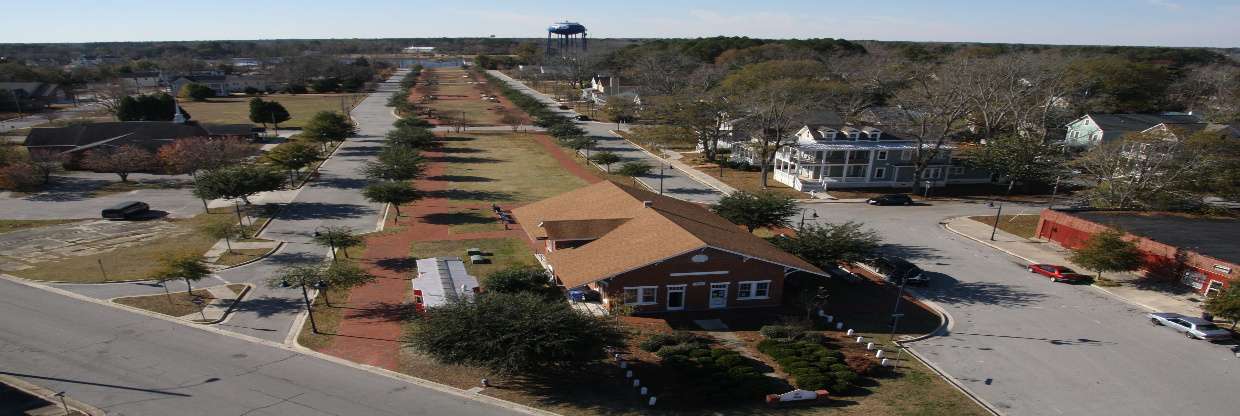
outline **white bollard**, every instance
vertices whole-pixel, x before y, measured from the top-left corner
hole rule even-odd
[[[830,323],[834,322],[834,317],[831,315],[826,315],[825,317],[827,322]]]
[[[621,369],[626,369],[627,367],[627,362],[625,361],[620,361],[619,365]]]
[[[854,335],[854,330],[852,329],[848,329],[845,335],[850,337]]]
[[[874,348],[874,343],[872,342],[868,342],[866,345],[866,350],[873,350]]]
[[[657,398],[658,397],[652,396],[651,396],[648,402],[649,407],[650,406],[654,406],[656,404]]]
[[[641,395],[644,396],[648,394],[648,388],[646,387],[641,387],[640,392]]]
[[[859,343],[863,342],[864,337],[860,336],[857,336],[856,341],[854,342]]]
[[[880,363],[881,366],[889,366],[889,361],[887,358],[883,358]]]
[[[878,350],[877,351],[875,357],[878,358],[883,358],[884,356],[884,350],[880,349]]]
[[[840,321],[842,322],[837,322],[836,327],[837,330],[840,330],[844,328],[844,322]]]
[[[633,387],[635,387],[635,388],[640,386],[640,379],[634,379],[633,382]]]
[[[632,378],[633,376],[633,372],[632,370],[628,370],[627,372],[626,370],[625,377],[628,378]]]

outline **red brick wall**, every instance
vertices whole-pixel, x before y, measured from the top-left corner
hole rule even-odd
[[[1169,278],[1178,280],[1187,268],[1195,269],[1205,275],[1206,279],[1221,282],[1226,288],[1232,278],[1240,277],[1240,265],[1234,264],[1138,236],[1126,234],[1125,239],[1136,242],[1137,246],[1145,255],[1143,269],[1146,275]],[[1095,233],[1109,229],[1109,227],[1076,217],[1064,212],[1049,210],[1042,211],[1037,229],[1037,237],[1056,242],[1066,248],[1073,249],[1081,247],[1088,238]],[[1226,274],[1214,268],[1214,264],[1230,268],[1231,272]],[[1198,290],[1204,292],[1208,285],[1208,281]]]
[[[728,252],[712,249],[706,249],[689,253],[618,275],[604,285],[590,285],[612,302],[623,302],[623,287],[657,286],[656,304],[635,307],[637,313],[657,313],[666,311],[668,285],[685,285],[685,311],[708,310],[710,283],[729,283],[726,309],[778,306],[781,302],[784,280],[784,267],[755,259],[747,259]],[[737,300],[738,283],[744,281],[758,281],[771,280],[768,299]],[[714,272],[727,270],[728,274],[716,275],[671,276],[672,273]],[[708,259],[703,263],[693,262],[693,257],[700,254],[705,255]]]

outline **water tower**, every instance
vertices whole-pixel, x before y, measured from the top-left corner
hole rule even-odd
[[[555,46],[554,48],[560,55],[565,56],[579,52],[583,52],[587,50],[587,30],[584,25],[574,22],[564,22],[555,23],[548,27],[548,32],[546,52],[549,55],[553,53],[553,40]]]

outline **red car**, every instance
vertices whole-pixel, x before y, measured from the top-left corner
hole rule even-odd
[[[1050,278],[1054,282],[1066,281],[1075,282],[1089,280],[1088,276],[1077,273],[1067,267],[1055,265],[1043,264],[1032,264],[1027,267],[1030,272],[1042,275]]]

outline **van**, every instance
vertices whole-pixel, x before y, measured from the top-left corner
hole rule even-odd
[[[892,283],[900,284],[902,281],[909,284],[922,285],[929,283],[929,277],[917,266],[906,260],[896,257],[885,256],[874,259],[871,263],[876,272]]]
[[[102,218],[112,220],[123,220],[139,218],[150,212],[149,205],[143,202],[135,201],[126,201],[101,211]]]

